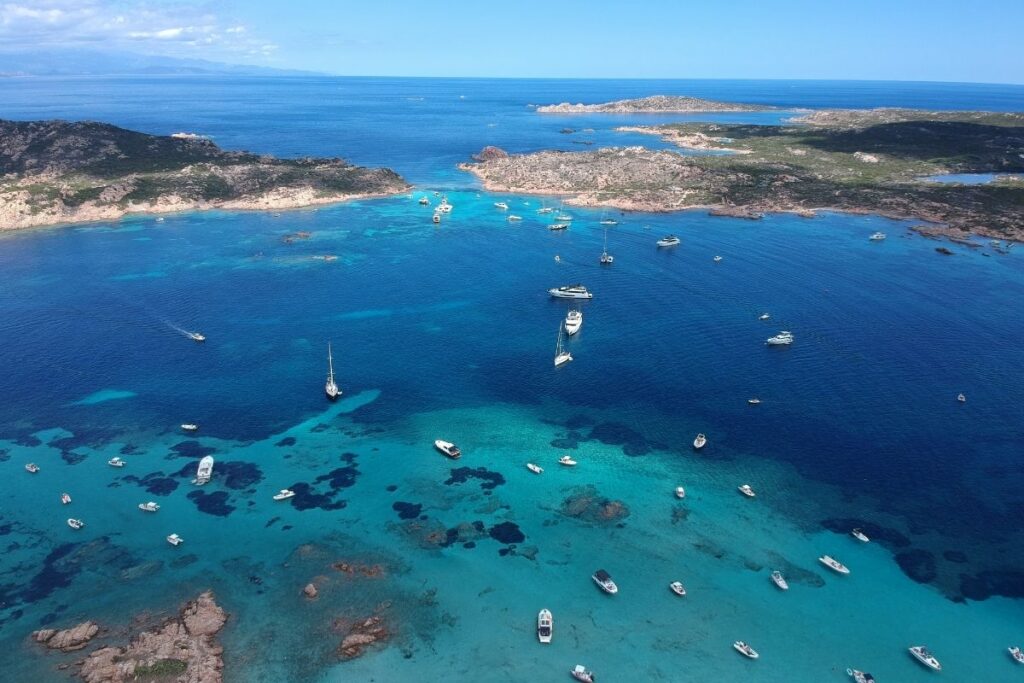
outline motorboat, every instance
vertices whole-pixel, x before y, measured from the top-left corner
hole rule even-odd
[[[187,336],[191,339],[196,342],[205,342],[206,338],[205,336],[198,332],[186,332]]]
[[[966,397],[963,393],[959,393],[957,396],[957,401],[963,403],[967,401]]]
[[[511,222],[515,222],[522,221],[522,217],[514,214],[510,214],[507,218],[507,221]]]
[[[869,238],[870,241],[881,241],[886,239],[886,234],[882,232],[874,232]]]
[[[160,505],[153,501],[138,504],[139,509],[145,512],[156,512],[160,509]]]
[[[875,679],[871,674],[852,669],[847,669],[846,671],[848,675],[852,677],[856,683],[875,683]]]
[[[550,207],[543,207],[537,210],[538,215],[539,214],[547,214],[552,213],[554,212],[554,208]]]
[[[113,467],[120,468],[125,466],[126,462],[118,456],[109,459],[107,464]]]
[[[600,225],[609,226],[615,226],[619,222],[614,219],[607,218],[599,220]]]
[[[686,595],[686,590],[682,583],[678,581],[675,581],[669,584],[670,590],[678,596],[682,597]]]
[[[569,222],[573,220],[573,216],[564,213],[560,213],[555,216],[555,220],[561,222]]]
[[[754,498],[756,494],[749,484],[744,484],[740,486],[739,485],[738,490],[744,495],[751,498]]]
[[[173,533],[166,537],[167,542],[173,546],[177,546],[183,543],[184,539],[177,534]]]
[[[582,683],[595,683],[596,679],[594,674],[583,666],[578,664],[570,672],[571,676]]]
[[[763,313],[759,316],[759,320],[769,320],[771,316],[770,315],[770,314],[766,312],[767,313]]]
[[[197,424],[191,423],[185,423],[180,425],[180,427],[183,431],[190,432],[196,432],[199,428]]]
[[[273,501],[281,501],[286,500],[295,496],[296,495],[294,491],[287,489],[283,489],[273,496]]]
[[[674,490],[674,494],[677,499],[681,499],[685,498],[685,490],[683,486],[677,486]]]
[[[717,263],[722,261],[722,257],[718,255],[716,255],[715,257],[714,255],[713,261]]]
[[[789,345],[793,343],[794,337],[792,333],[788,331],[781,331],[780,333],[766,340],[766,344],[771,346],[782,345]]]
[[[827,567],[840,574],[846,575],[850,574],[850,570],[844,565],[827,554],[822,557],[818,558],[821,563]]]
[[[426,196],[422,196],[418,201],[419,204],[424,206],[428,206],[430,203],[430,199]]]
[[[571,336],[576,334],[581,327],[583,319],[582,312],[578,309],[570,309],[565,319],[565,330],[567,335]]]
[[[448,201],[446,196],[444,196],[436,208],[436,211],[442,213],[450,213],[453,207]]]
[[[548,226],[548,229],[552,231],[560,231],[568,229],[570,227],[568,223],[560,222],[559,223],[555,223]]]
[[[788,583],[780,571],[776,570],[771,573],[770,577],[773,583],[780,589],[784,591],[788,591],[789,587]]]
[[[80,529],[84,527],[84,523],[82,520],[74,518],[68,518],[67,521],[68,526],[76,530]]]
[[[858,540],[864,543],[868,543],[870,540],[868,536],[859,528],[855,528],[851,531],[851,535]]]
[[[537,621],[537,634],[539,642],[546,644],[551,642],[553,630],[553,617],[551,612],[547,609],[541,609],[538,614]]]
[[[441,220],[440,214],[436,212],[435,212],[432,217],[432,223],[436,224],[440,224]]]
[[[759,398],[753,397],[755,398],[748,399],[747,402],[750,405],[758,405],[762,402]]]
[[[551,296],[557,298],[584,299],[593,299],[593,294],[588,291],[586,287],[581,284],[573,284],[549,289],[548,291]]]
[[[72,501],[71,497],[68,493],[64,492],[65,493],[62,493],[60,497],[62,504],[70,504]]]
[[[27,463],[24,467],[27,472],[32,473],[38,473],[41,469],[34,463]]]
[[[693,442],[693,447],[698,450],[702,448],[706,445],[707,441],[706,437],[703,433],[699,433],[695,438]]]
[[[1024,665],[1024,651],[1022,651],[1020,647],[1009,647],[1008,651],[1012,658],[1017,662]]]
[[[657,247],[669,247],[678,245],[681,241],[677,236],[673,235],[668,235],[657,241]]]
[[[457,459],[461,457],[461,450],[453,443],[441,440],[435,440],[434,444],[435,448],[450,458]]]
[[[912,656],[924,665],[936,671],[941,671],[942,667],[941,664],[933,654],[924,646],[913,646],[908,649]]]
[[[759,653],[743,641],[735,641],[733,646],[739,653],[751,659],[759,659]]]
[[[341,391],[336,383],[333,370],[333,361],[332,356],[331,345],[329,342],[328,349],[329,372],[325,384],[325,393],[328,399],[332,401],[336,400],[341,395]]]
[[[507,208],[509,208],[507,203],[503,202],[494,202],[494,207],[504,211],[509,209]]]
[[[572,355],[563,347],[562,340],[562,325],[559,325],[558,334],[556,344],[556,352],[554,358],[554,367],[557,368],[570,362],[573,360]]]
[[[527,463],[526,466],[530,471],[536,474],[543,474],[543,468],[533,463]]]
[[[608,573],[602,569],[598,569],[592,576],[592,580],[606,593],[613,595],[617,594],[618,590],[617,586]]]
[[[197,469],[197,475],[193,482],[194,484],[203,485],[209,482],[212,477],[212,473],[214,465],[214,458],[208,454],[200,460]]]
[[[565,466],[577,466],[577,461],[573,459],[568,454],[563,456],[559,459],[559,463]]]

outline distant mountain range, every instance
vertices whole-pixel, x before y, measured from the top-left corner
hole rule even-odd
[[[313,72],[277,69],[250,65],[229,64],[197,59],[188,59],[123,52],[109,52],[80,49],[48,50],[5,52],[0,49],[0,77],[42,76],[115,75],[233,75],[256,76],[305,76],[320,75]]]

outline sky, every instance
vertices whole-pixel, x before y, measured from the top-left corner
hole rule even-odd
[[[856,2],[793,0],[636,0],[632,3],[607,0],[414,1],[405,0],[0,0],[0,50],[10,52],[68,47],[120,51],[321,72],[340,75],[624,78],[739,78],[911,80],[1024,83],[1024,0],[860,0]]]

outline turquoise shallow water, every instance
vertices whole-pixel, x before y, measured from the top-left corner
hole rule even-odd
[[[0,654],[10,681],[65,680],[54,667],[77,656],[43,655],[24,638],[33,629],[94,618],[111,627],[110,642],[128,637],[136,613],[158,618],[207,586],[233,615],[223,634],[227,681],[568,680],[567,669],[582,662],[607,680],[844,681],[847,665],[870,671],[881,681],[922,682],[933,676],[908,657],[906,646],[925,643],[942,659],[944,681],[1001,682],[1020,675],[1004,648],[1023,642],[1020,476],[1024,270],[1017,254],[955,246],[949,258],[898,221],[827,214],[811,220],[779,215],[755,223],[688,213],[624,216],[607,234],[615,265],[599,267],[602,212],[575,209],[572,229],[553,235],[536,214],[537,198],[478,193],[471,180],[434,159],[421,170],[424,189],[445,189],[456,210],[438,229],[411,196],[274,215],[209,212],[24,233],[0,239],[0,374],[8,401],[0,405],[0,544]],[[568,367],[552,370],[554,336],[567,305],[547,298],[546,288],[576,281],[594,290]],[[385,647],[343,664],[334,653],[344,621],[380,613],[395,634]],[[332,341],[344,399],[331,406],[322,396],[326,341]],[[542,606],[555,614],[555,643],[536,644],[533,621]],[[209,452],[217,459],[214,481],[200,490],[190,484],[198,459]],[[599,566],[611,571],[622,591],[613,599],[599,593],[588,577]],[[434,438],[456,440],[466,455],[454,464],[431,449]],[[827,552],[851,567],[850,577],[834,576],[815,561]],[[783,328],[796,333],[792,348],[767,349],[763,340]],[[762,653],[757,663],[741,659],[729,645],[744,638]],[[793,588],[783,595],[767,579],[772,568],[784,570]],[[653,241],[670,231],[683,237],[679,249],[658,251]],[[526,220],[512,225],[491,204],[501,199]],[[612,500],[624,503],[629,516],[602,520]],[[338,563],[381,568],[379,576],[338,570]],[[859,524],[876,540],[863,546],[846,533]],[[288,504],[270,500],[282,486],[301,492]],[[300,595],[311,579],[321,587],[316,602]],[[711,441],[699,454],[689,446],[698,431]],[[690,591],[682,600],[667,590],[676,578]],[[209,341],[195,345],[181,330],[201,330]],[[759,492],[753,501],[735,492],[746,481]],[[568,451],[581,463],[571,470],[556,463]],[[312,236],[287,245],[281,238],[300,229]],[[156,515],[136,509],[147,499],[162,504]],[[178,549],[163,542],[172,531],[187,539]],[[87,522],[77,533],[64,524],[71,514]],[[182,421],[201,425],[196,436],[179,432]],[[105,464],[115,454],[128,461],[122,470]],[[890,236],[880,244],[866,238],[878,229]]]

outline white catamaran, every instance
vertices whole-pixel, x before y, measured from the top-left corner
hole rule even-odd
[[[331,344],[329,343],[328,349],[329,373],[325,385],[325,393],[328,399],[332,401],[337,399],[342,394],[335,381],[333,369],[333,363],[331,349]]]

